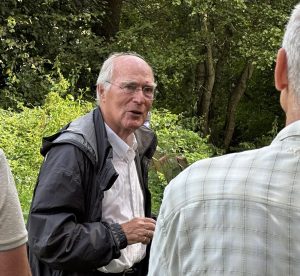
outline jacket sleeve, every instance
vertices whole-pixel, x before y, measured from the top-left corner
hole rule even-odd
[[[89,221],[86,215],[89,197],[86,193],[86,185],[91,179],[91,162],[87,159],[82,151],[72,145],[63,144],[53,147],[47,155],[41,168],[33,199],[28,223],[29,247],[39,260],[47,264],[54,269],[77,271],[86,271],[95,269],[108,264],[111,260],[120,256],[120,249],[125,248],[128,243],[118,237],[123,236],[120,232],[120,225],[116,224],[110,225],[97,221]]]

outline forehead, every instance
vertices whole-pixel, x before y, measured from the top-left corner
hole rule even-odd
[[[119,79],[138,80],[154,81],[154,78],[152,70],[150,66],[142,59],[138,57],[134,56],[121,56],[114,59],[114,65],[112,74],[112,78],[115,80]]]

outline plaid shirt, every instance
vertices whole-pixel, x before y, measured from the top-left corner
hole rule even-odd
[[[157,223],[150,256],[149,276],[153,276],[232,275],[300,275],[300,120],[283,129],[274,140],[270,146],[255,150],[221,156],[196,162],[180,174],[166,187],[163,201]]]

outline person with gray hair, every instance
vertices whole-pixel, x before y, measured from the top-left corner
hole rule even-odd
[[[281,130],[269,146],[259,149],[226,155],[197,161],[172,180],[165,190],[162,204],[159,213],[150,253],[149,276],[197,275],[279,275],[300,275],[300,132],[300,53],[300,5],[298,4],[292,13],[286,28],[282,48],[278,51],[275,72],[275,86],[280,92],[280,103],[286,115],[286,127]]]
[[[149,163],[155,151],[157,143],[156,135],[143,125],[154,100],[155,86],[153,70],[143,58],[135,53],[115,53],[104,62],[97,81],[97,92],[98,105],[94,110],[70,123],[60,131],[52,136],[44,138],[41,152],[45,157],[39,173],[28,220],[28,231],[29,259],[33,275],[79,275],[121,275],[142,276],[147,275],[149,250],[156,222],[151,216],[151,199],[147,183]]]

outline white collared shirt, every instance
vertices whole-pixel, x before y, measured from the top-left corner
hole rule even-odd
[[[185,275],[193,276],[204,275],[221,276],[228,275],[270,275],[274,276],[291,275],[300,275],[300,160],[300,120],[283,129],[273,141],[271,145],[260,149],[221,156],[196,162],[172,180],[165,190],[164,197],[160,210],[151,247],[148,276],[162,276]]]
[[[135,160],[135,151],[137,148],[137,142],[133,133],[127,138],[127,143],[122,140],[109,126],[105,124],[109,142],[112,146],[113,150],[113,157],[112,162],[116,171],[118,172],[119,176],[111,188],[104,192],[104,196],[102,204],[102,220],[108,223],[124,223],[136,217],[145,217],[144,204],[144,199],[136,168]],[[140,261],[144,258],[146,250],[146,246],[141,243],[136,243],[121,250],[121,256],[117,259],[112,260],[107,266],[105,266],[98,269],[103,272],[116,273],[122,272]]]

